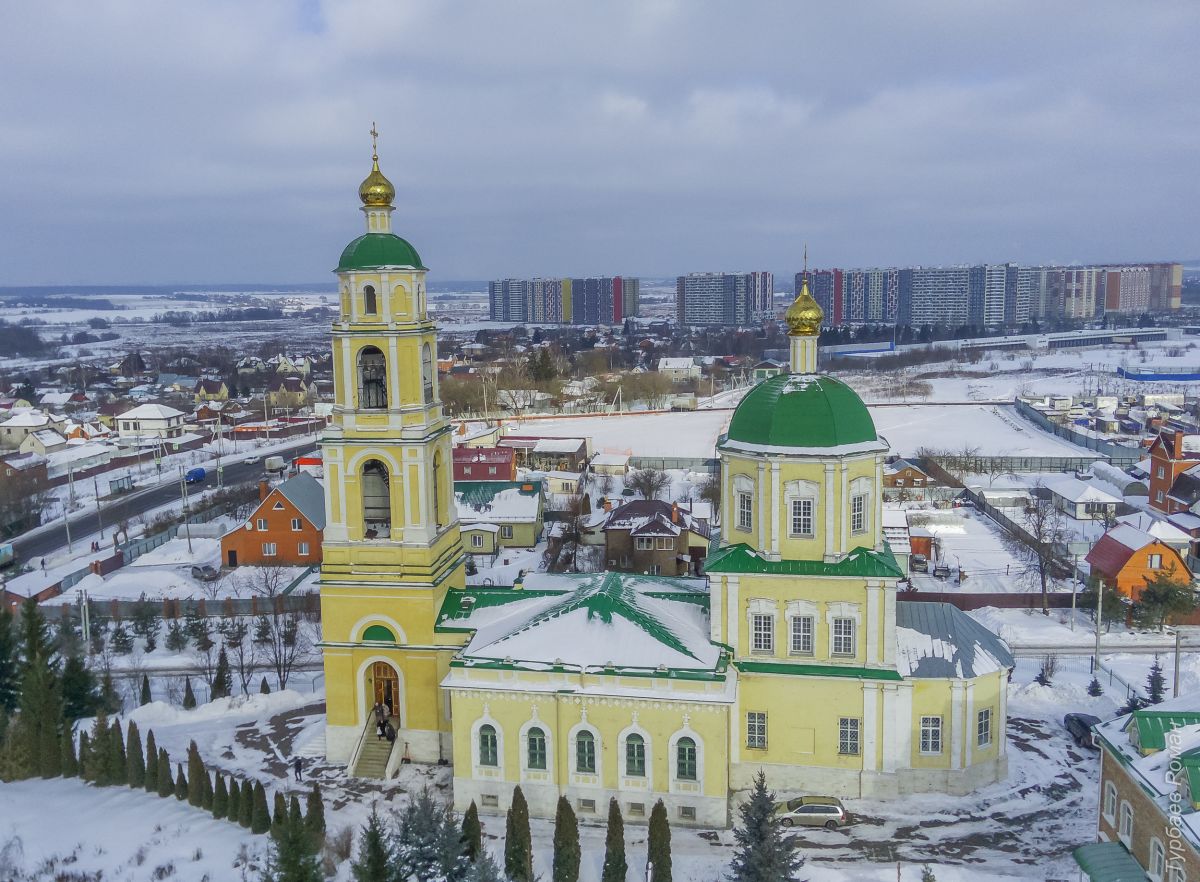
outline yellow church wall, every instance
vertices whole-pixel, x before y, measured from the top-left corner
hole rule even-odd
[[[863,769],[863,756],[839,754],[839,721],[844,717],[863,720],[863,689],[860,681],[851,679],[828,679],[805,676],[741,674],[738,680],[738,715],[736,734],[740,764],[762,763],[828,767],[845,770]],[[767,748],[748,748],[746,719],[749,712],[767,713]]]

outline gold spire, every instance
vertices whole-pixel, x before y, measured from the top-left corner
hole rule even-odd
[[[387,178],[381,172],[378,164],[377,141],[378,134],[374,121],[370,131],[372,139],[372,169],[370,173],[360,186],[359,195],[362,202],[368,206],[386,206],[391,205],[395,196],[395,188]]]
[[[812,296],[809,287],[807,267],[807,244],[804,248],[804,266],[801,286],[794,301],[785,312],[784,319],[789,328],[789,336],[814,336],[819,334],[824,315],[820,306]]]

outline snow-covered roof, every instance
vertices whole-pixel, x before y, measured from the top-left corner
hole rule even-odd
[[[639,500],[630,501],[613,510],[607,520],[604,530],[626,531],[635,536],[677,536],[684,528],[704,537],[710,536],[708,527],[683,508],[661,500]]]
[[[5,428],[34,428],[47,425],[50,421],[50,417],[36,409],[26,409],[18,411],[14,411],[12,415],[0,425]]]
[[[542,488],[540,482],[534,481],[510,482],[498,481],[455,482],[455,502],[459,520],[465,525],[480,523],[521,523],[535,521],[541,512],[542,502]]]
[[[897,601],[896,606],[896,654],[897,668],[901,676],[919,678],[953,678],[970,679],[1014,666],[1014,657],[1001,639],[977,621],[950,604],[915,601]]]
[[[168,419],[185,416],[183,412],[169,406],[156,403],[145,403],[119,415],[122,420],[139,419]]]
[[[1164,518],[1160,518],[1144,511],[1139,511],[1118,518],[1118,524],[1129,526],[1141,532],[1170,544],[1186,545],[1190,538],[1187,532]]]
[[[1137,550],[1155,542],[1155,536],[1127,524],[1122,523],[1110,530],[1106,535],[1128,549]]]
[[[1053,477],[1045,481],[1045,485],[1052,493],[1073,503],[1098,503],[1113,504],[1121,502],[1121,498],[1115,495],[1094,481],[1083,481],[1071,476]]]
[[[92,458],[115,455],[117,451],[116,446],[97,442],[91,442],[78,445],[67,445],[48,453],[46,457],[47,463],[50,468],[63,464]]]
[[[685,370],[697,367],[691,357],[662,357],[658,363],[658,370]]]
[[[578,438],[543,438],[538,440],[533,448],[533,453],[577,453],[586,443],[584,439]]]
[[[610,467],[617,466],[627,466],[631,458],[629,454],[605,453],[598,453],[593,458],[591,462],[593,467],[597,467],[606,466]]]

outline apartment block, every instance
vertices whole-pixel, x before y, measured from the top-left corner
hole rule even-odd
[[[773,274],[769,272],[727,273],[693,273],[677,277],[676,302],[677,320],[683,325],[721,325],[734,326],[754,324],[771,315],[773,308]]]

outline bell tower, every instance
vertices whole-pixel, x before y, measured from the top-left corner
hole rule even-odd
[[[322,627],[327,696],[327,748],[330,760],[345,760],[355,755],[371,709],[379,695],[392,695],[393,724],[413,759],[434,761],[447,755],[449,723],[444,714],[437,685],[459,640],[434,634],[434,623],[447,590],[465,585],[464,558],[453,499],[450,429],[438,398],[435,327],[428,317],[425,282],[426,270],[414,246],[392,232],[395,188],[380,170],[373,126],[372,170],[358,189],[367,231],[344,248],[336,270],[341,308],[332,335],[335,404],[332,420],[322,439],[326,508],[321,577]],[[378,682],[390,681],[382,692]]]

